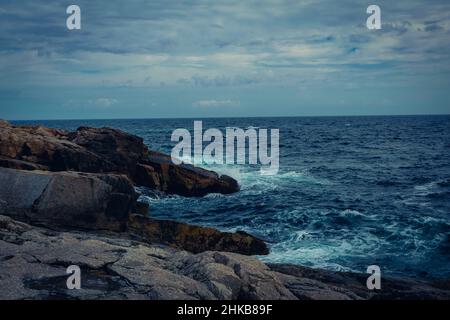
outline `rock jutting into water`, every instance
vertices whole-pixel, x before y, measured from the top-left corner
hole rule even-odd
[[[125,175],[107,174],[95,174],[75,172],[64,172],[26,171],[14,169],[0,168],[0,213],[25,222],[54,228],[73,229],[119,232],[124,236],[133,237],[149,243],[162,243],[193,252],[200,252],[208,250],[215,250],[236,252],[244,254],[268,254],[268,249],[264,242],[250,235],[243,233],[227,233],[218,231],[212,228],[199,227],[172,221],[156,220],[140,213],[144,211],[136,201],[138,196],[135,192],[131,182]]]
[[[141,138],[116,129],[80,127],[74,132],[47,128],[40,126],[14,126],[5,121],[0,121],[0,166],[17,169],[29,170],[74,171],[93,173],[118,173],[127,175],[135,184],[152,188],[171,194],[178,194],[184,196],[203,196],[209,193],[220,193],[227,194],[239,191],[239,185],[233,178],[200,168],[185,164],[177,165],[173,164],[169,156],[148,149]]]

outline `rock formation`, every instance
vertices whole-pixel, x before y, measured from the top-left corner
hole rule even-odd
[[[234,253],[211,251],[195,254],[161,245],[144,243],[124,238],[120,234],[105,236],[90,232],[58,232],[28,225],[0,215],[0,299],[133,299],[137,300],[156,299],[252,299],[256,300],[275,299],[328,299],[339,300],[362,299],[450,299],[450,286],[443,287],[414,280],[400,280],[383,277],[382,291],[370,291],[365,286],[366,274],[338,273],[289,265],[266,265],[255,258]],[[66,286],[67,275],[66,268],[71,265],[81,266],[81,290],[68,290]]]
[[[130,180],[124,175],[70,172],[27,171],[12,169],[0,168],[0,213],[28,223],[62,229],[75,229],[121,232],[128,236],[137,238],[148,243],[162,243],[193,252],[200,252],[208,250],[215,250],[236,252],[244,254],[268,254],[268,249],[264,242],[250,235],[243,233],[226,233],[210,228],[189,225],[177,222],[151,219],[148,215],[139,214],[137,195]]]
[[[169,156],[148,149],[141,138],[116,129],[106,128],[95,128],[81,127],[74,132],[47,128],[40,126],[14,126],[4,121],[0,121],[0,166],[10,168],[28,170],[73,171],[92,173],[114,173],[125,174],[137,185],[144,186],[172,194],[178,194],[184,196],[203,196],[209,193],[218,193],[229,194],[239,190],[239,184],[233,179],[225,175],[221,176],[214,172],[184,164],[180,165],[173,164]]]

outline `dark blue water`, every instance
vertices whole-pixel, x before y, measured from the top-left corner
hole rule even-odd
[[[217,227],[222,230],[243,230],[265,239],[271,245],[271,255],[260,258],[265,261],[291,263],[337,270],[365,271],[368,265],[377,264],[385,274],[425,277],[450,277],[450,116],[406,116],[402,117],[340,117],[203,119],[203,128],[255,127],[280,129],[280,172],[275,176],[260,175],[259,168],[253,166],[223,165],[209,168],[234,176],[240,183],[243,190],[233,195],[209,195],[200,199],[188,199],[176,196],[156,198],[144,197],[151,204],[150,213],[155,217]],[[169,139],[174,128],[193,129],[193,120],[183,119],[163,120],[126,120],[38,121],[47,126],[72,129],[82,125],[115,127],[143,137],[150,148],[169,153],[174,144]]]

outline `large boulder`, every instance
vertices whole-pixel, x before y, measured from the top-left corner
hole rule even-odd
[[[187,165],[175,165],[169,156],[153,151],[149,151],[141,138],[116,129],[81,127],[73,132],[36,126],[14,126],[4,121],[0,121],[0,167],[26,170],[75,171],[94,173],[113,173],[126,174],[135,184],[151,188],[171,194],[177,194],[185,196],[201,196],[211,193],[221,193],[228,194],[239,190],[239,184],[229,176],[220,176],[214,172]]]
[[[214,172],[193,166],[189,164],[183,164],[177,165],[173,164],[170,156],[154,151],[149,151],[148,156],[138,166],[137,171],[136,180],[140,185],[166,192],[178,194],[184,196],[203,196],[209,193],[219,193],[228,194],[233,193],[239,190],[239,186],[236,180],[226,175],[221,176]]]
[[[23,221],[50,226],[68,228],[79,227],[87,229],[120,231],[126,228],[128,217],[133,210],[137,196],[134,191],[133,185],[126,176],[107,174],[93,174],[74,172],[66,172],[26,171],[0,168],[0,200],[3,204],[0,208],[0,213],[5,214]]]

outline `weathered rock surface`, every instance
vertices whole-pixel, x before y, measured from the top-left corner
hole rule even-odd
[[[138,165],[136,181],[140,185],[163,191],[169,193],[173,193],[185,196],[203,196],[209,193],[218,193],[229,194],[239,190],[239,186],[236,180],[226,175],[220,176],[217,173],[193,166],[188,164],[174,165],[171,160],[170,156],[154,151],[149,151],[147,156],[143,163]]]
[[[410,280],[383,279],[382,290],[376,293],[365,289],[366,275],[344,274],[286,265],[266,265],[255,258],[232,253],[210,251],[194,254],[160,245],[152,245],[121,238],[119,234],[107,237],[85,232],[56,232],[22,223],[5,216],[0,216],[0,299],[218,299],[392,299],[408,299],[412,298],[429,299],[450,299],[449,288],[438,288],[422,282]],[[67,275],[66,268],[70,265],[78,265],[82,269],[81,280],[81,290],[68,290],[66,286]]]
[[[143,160],[148,152],[147,148],[144,144],[142,138],[132,135],[126,133],[116,129],[106,128],[100,128],[80,127],[74,132],[68,133],[67,137],[69,141],[97,155],[108,162],[111,168],[106,171],[111,170],[127,174],[132,178],[136,176],[136,165]]]
[[[369,291],[366,286],[368,274],[353,273],[347,272],[334,272],[317,269],[313,269],[297,265],[281,264],[269,264],[270,269],[279,273],[281,280],[289,290],[295,294],[299,299],[382,299],[388,300],[397,299],[405,299],[424,300],[437,299],[448,300],[450,297],[450,284],[448,280],[442,280],[431,283],[413,279],[400,279],[387,277],[383,276],[381,282],[381,290]],[[326,284],[330,287],[344,289],[341,291],[331,292],[322,284]]]
[[[148,217],[140,215],[130,215],[127,231],[132,234],[140,238],[153,243],[160,243],[169,245],[176,248],[181,248],[190,252],[197,253],[211,250],[233,252],[248,255],[255,255],[253,254],[265,255],[269,253],[268,247],[265,242],[255,237],[244,232],[229,233],[225,232],[221,232],[213,228],[203,227],[165,220],[161,220],[149,219]]]
[[[0,213],[6,214],[22,221],[56,227],[78,227],[87,229],[120,231],[126,228],[129,214],[133,211],[134,204],[137,197],[132,184],[126,176],[107,174],[93,174],[73,172],[26,171],[0,168],[0,199],[3,203]]]
[[[226,233],[210,228],[195,226],[177,222],[151,219],[148,215],[136,214],[140,212],[145,214],[145,208],[138,208],[137,195],[130,180],[125,175],[66,172],[28,171],[0,168],[0,213],[28,223],[67,229],[74,228],[101,231],[119,231],[148,243],[161,243],[193,252],[200,252],[208,250],[216,250],[234,252],[245,254],[268,254],[268,248],[263,241],[245,233]]]
[[[0,122],[0,155],[3,159],[20,160],[24,166],[14,168],[27,170],[29,166],[35,164],[50,171],[61,171],[68,170],[90,172],[107,172],[113,169],[106,160],[80,146],[67,140],[67,131],[46,128],[39,126],[13,126],[5,122]],[[6,165],[5,161],[1,164]],[[106,170],[101,171],[102,167]]]
[[[81,127],[74,132],[47,128],[40,126],[14,126],[5,121],[0,121],[0,167],[28,170],[73,171],[92,173],[113,173],[126,174],[135,184],[174,194],[179,194],[185,196],[201,196],[211,193],[221,193],[228,194],[239,190],[239,184],[229,176],[222,176],[207,170],[187,165],[174,165],[169,156],[156,152],[148,150],[141,138],[116,129]]]

